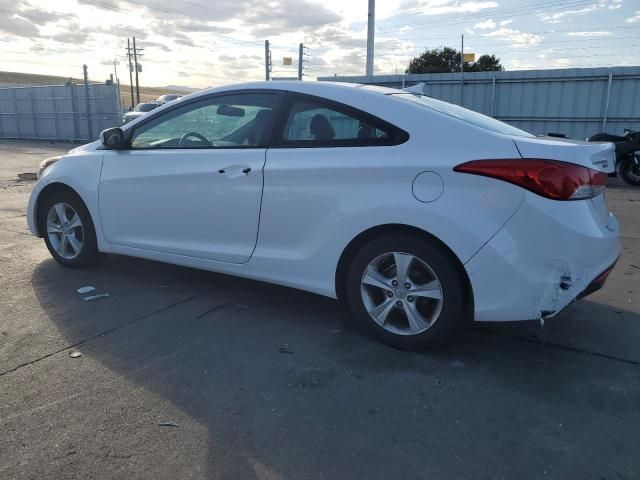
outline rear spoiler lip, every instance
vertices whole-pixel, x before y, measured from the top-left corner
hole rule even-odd
[[[599,142],[595,143],[555,137],[537,137],[533,138],[523,137],[513,138],[513,140],[522,158],[535,158],[564,161],[606,173],[614,173],[616,164],[615,145],[610,142]]]

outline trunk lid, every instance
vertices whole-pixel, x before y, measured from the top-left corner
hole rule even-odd
[[[523,158],[535,158],[564,161],[582,166],[605,173],[613,173],[615,169],[615,144],[608,142],[590,142],[552,137],[514,138],[515,144]]]

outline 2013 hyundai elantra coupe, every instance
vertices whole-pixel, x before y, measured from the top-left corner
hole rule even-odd
[[[124,126],[103,131],[100,140],[45,161],[27,207],[30,231],[43,238],[54,259],[67,267],[82,267],[94,263],[102,253],[122,254],[262,280],[346,300],[355,317],[383,341],[395,347],[411,349],[429,347],[446,340],[466,318],[482,321],[542,319],[555,315],[572,301],[601,287],[619,255],[619,226],[605,203],[605,182],[614,165],[614,145],[537,137],[486,116],[416,93],[361,85],[312,82],[259,82],[201,91],[171,102]]]

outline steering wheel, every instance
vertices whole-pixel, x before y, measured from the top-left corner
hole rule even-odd
[[[202,135],[196,132],[187,132],[180,137],[179,144],[180,147],[184,147],[188,138],[193,137],[199,140],[200,141],[205,145],[210,145],[210,144],[209,140]]]

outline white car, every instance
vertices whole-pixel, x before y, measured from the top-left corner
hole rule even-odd
[[[123,125],[153,110],[159,106],[159,104],[155,102],[145,102],[137,104],[133,110],[125,113],[122,118],[122,125]]]
[[[183,97],[121,127],[103,131],[100,140],[72,150],[65,156],[45,161],[27,207],[30,231],[43,238],[53,257],[64,266],[81,267],[94,263],[102,253],[122,254],[261,280],[346,300],[356,318],[385,343],[407,349],[428,347],[446,340],[464,320],[495,321],[542,319],[555,315],[569,303],[601,287],[620,253],[618,220],[607,209],[604,192],[607,175],[614,167],[614,145],[537,137],[483,115],[418,94],[369,86],[313,82],[260,82],[206,90]]]

